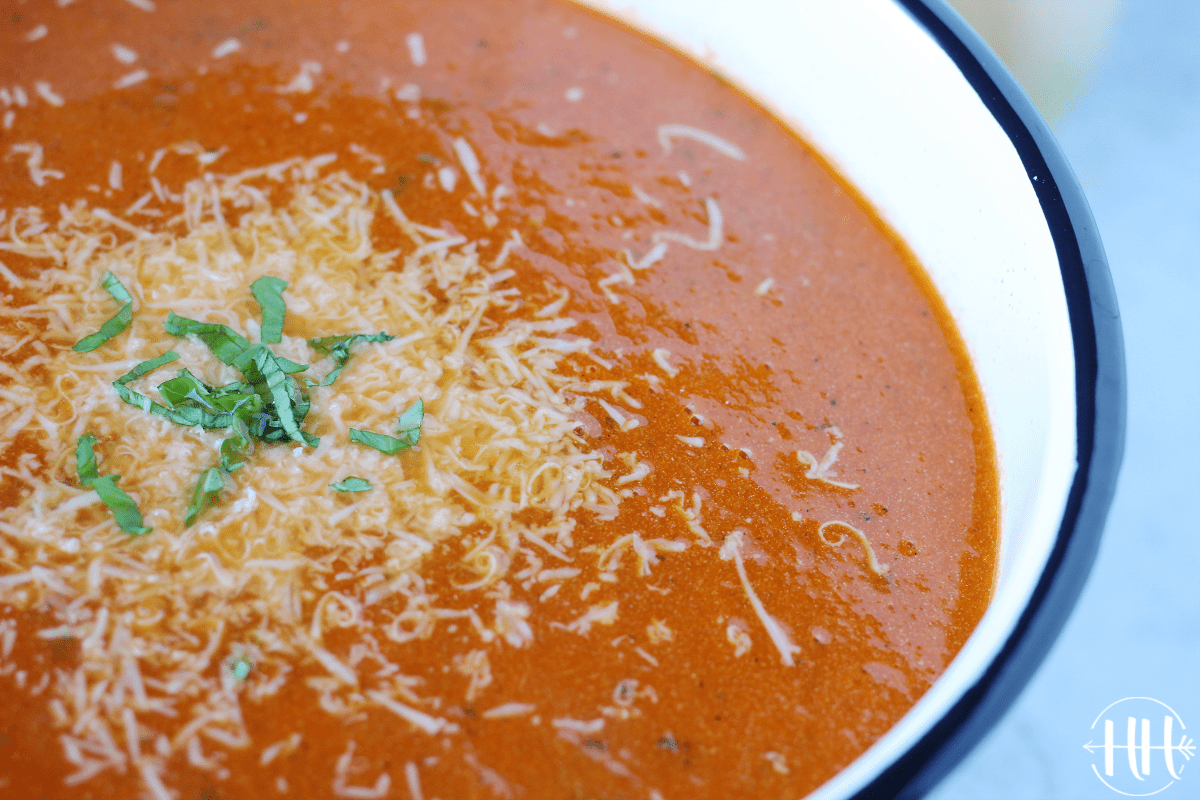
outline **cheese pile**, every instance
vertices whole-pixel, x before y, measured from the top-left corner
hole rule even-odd
[[[32,357],[0,365],[0,449],[12,449],[22,430],[35,433],[37,444],[3,467],[5,482],[17,482],[20,501],[0,511],[0,601],[24,610],[49,607],[60,624],[35,632],[42,639],[78,639],[80,666],[33,678],[31,689],[46,693],[76,785],[108,769],[136,770],[154,797],[169,797],[161,774],[172,756],[221,774],[222,750],[249,745],[241,704],[273,695],[290,679],[306,681],[326,711],[344,717],[369,708],[387,709],[429,734],[451,733],[456,727],[388,655],[396,646],[431,635],[449,619],[470,628],[481,643],[520,647],[531,641],[530,606],[511,595],[504,578],[518,563],[569,566],[577,517],[614,518],[619,497],[603,460],[576,431],[586,403],[603,401],[605,410],[630,403],[622,382],[582,381],[571,364],[589,358],[590,341],[572,334],[566,294],[539,308],[506,284],[514,273],[481,263],[474,242],[409,220],[392,197],[333,169],[335,155],[284,162],[225,177],[206,173],[163,201],[161,222],[152,231],[83,202],[60,208],[57,222],[33,207],[11,213],[0,250],[38,260],[45,267],[34,280],[13,275],[39,302],[1,309],[7,331],[39,329]],[[111,383],[135,365],[173,348],[182,358],[130,385],[146,395],[183,365],[212,386],[240,379],[194,338],[169,337],[162,326],[168,312],[228,326],[257,342],[259,311],[247,287],[267,274],[286,279],[287,324],[276,354],[313,366],[305,374],[318,382],[333,366],[309,348],[307,338],[388,331],[393,341],[360,346],[332,386],[313,386],[305,429],[321,438],[319,447],[260,443],[245,467],[227,477],[224,497],[186,528],[183,509],[202,471],[217,464],[223,431],[184,427],[121,402]],[[101,474],[117,474],[153,531],[135,537],[120,531],[95,491],[81,485],[75,471],[75,441],[94,433]],[[419,446],[392,456],[349,442],[349,427],[392,433],[398,415],[420,397],[426,407]],[[136,298],[131,328],[89,354],[70,350],[116,310],[100,281],[110,271]],[[465,608],[439,608],[422,568],[435,555],[458,560],[459,586],[473,595]],[[353,475],[370,481],[370,491],[341,495],[328,486]],[[381,253],[377,240],[403,244]]]

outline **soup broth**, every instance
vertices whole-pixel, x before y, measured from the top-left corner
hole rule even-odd
[[[7,797],[674,797],[803,796],[833,776],[888,730],[942,673],[982,616],[992,590],[998,543],[997,474],[982,396],[954,324],[912,254],[806,143],[706,68],[598,14],[564,2],[452,0],[339,4],[275,0],[197,4],[142,0],[4,4],[0,67],[0,353],[0,788]],[[235,468],[221,458],[229,427],[195,427],[121,399],[116,383],[167,409],[160,385],[186,366],[210,389],[243,379],[203,335],[170,332],[168,313],[220,325],[306,369],[287,378],[302,433],[252,442]],[[83,435],[93,433],[100,470],[135,503],[148,533],[123,531],[76,453]],[[86,353],[71,349],[124,306],[101,281],[110,273],[132,294],[129,326]],[[286,281],[281,341],[269,344],[267,312],[250,285],[268,276]],[[340,359],[313,339],[385,333],[394,339],[354,340]],[[180,358],[121,384],[123,374],[171,349]],[[351,428],[402,442],[390,453],[349,437]],[[407,441],[403,419],[421,400],[419,440]],[[195,491],[211,470],[216,489]]]

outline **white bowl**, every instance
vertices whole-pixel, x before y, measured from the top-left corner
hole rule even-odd
[[[921,796],[949,771],[1002,715],[1037,667],[1071,610],[1094,558],[1120,463],[1124,428],[1124,362],[1116,302],[1101,244],[1082,193],[1043,120],[1000,62],[955,13],[939,0],[618,0],[580,0],[677,47],[708,65],[768,108],[826,156],[910,246],[927,270],[958,324],[984,390],[1000,463],[1002,516],[1000,569],[994,598],[979,626],[941,678],[895,727],[810,798]]]

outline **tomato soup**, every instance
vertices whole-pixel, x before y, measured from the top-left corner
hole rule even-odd
[[[892,727],[942,673],[982,616],[992,591],[998,548],[997,472],[982,394],[951,318],[909,250],[810,146],[710,70],[596,13],[558,0],[383,0],[368,3],[82,0],[68,4],[5,2],[0,31],[0,374],[0,791],[11,797],[642,798],[804,796],[832,777]]]

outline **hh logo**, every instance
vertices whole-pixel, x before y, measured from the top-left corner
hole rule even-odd
[[[1098,778],[1109,788],[1122,795],[1140,797],[1158,794],[1180,780],[1186,763],[1194,754],[1193,740],[1184,735],[1185,726],[1178,714],[1164,703],[1148,697],[1131,697],[1112,703],[1100,713],[1092,724],[1093,738],[1084,747],[1093,757],[1092,769]],[[1095,739],[1100,733],[1102,725],[1103,741],[1097,744]]]

